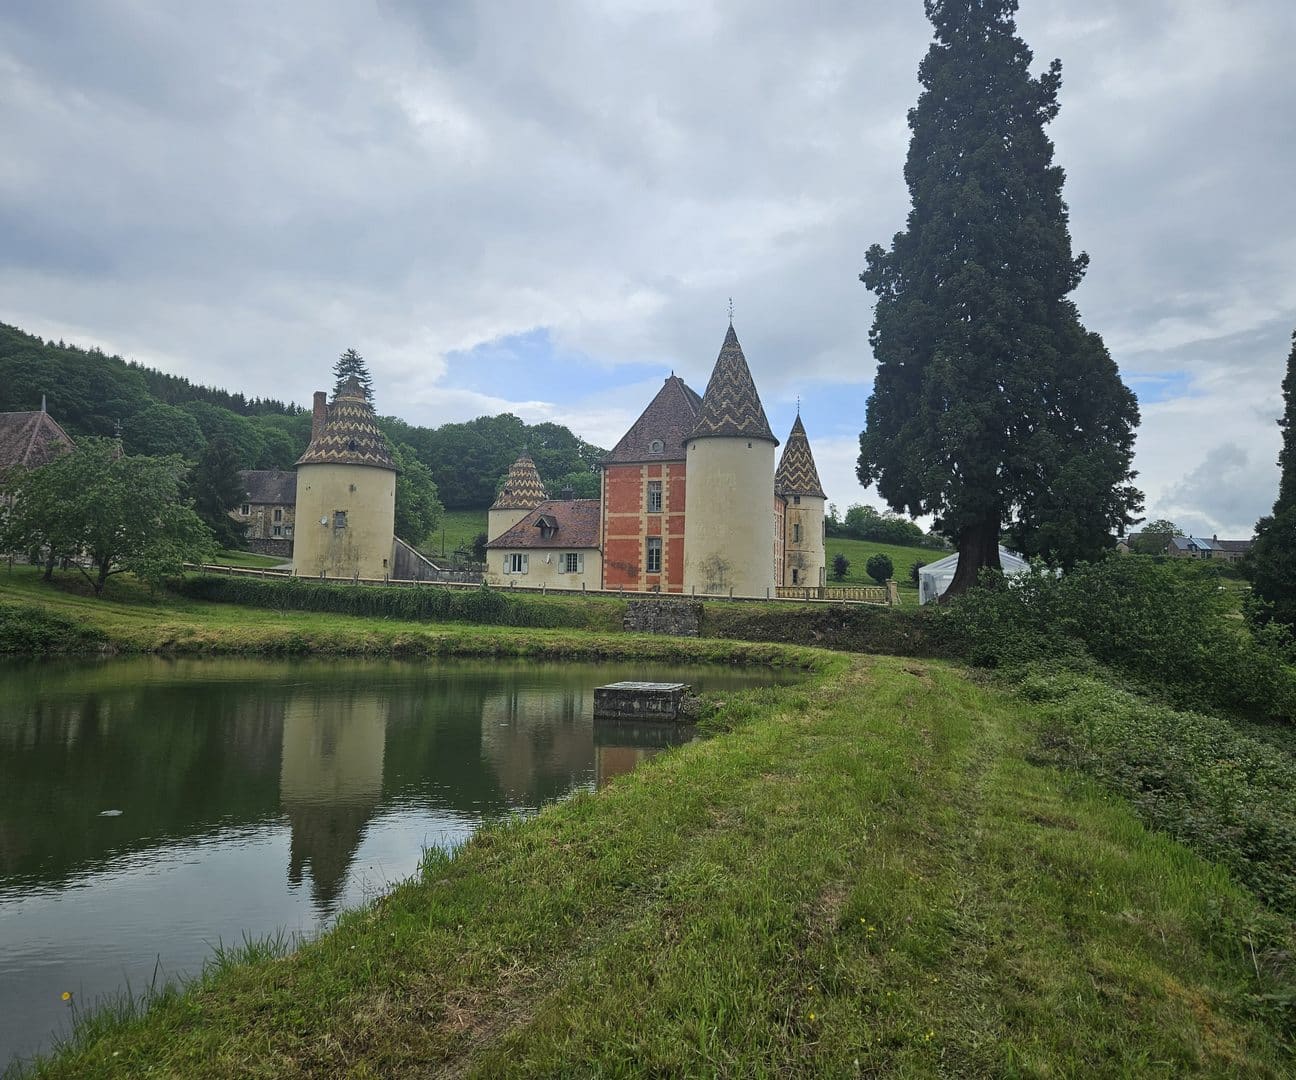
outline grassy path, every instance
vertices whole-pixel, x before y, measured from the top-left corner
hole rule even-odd
[[[1030,764],[1027,708],[939,663],[833,658],[814,683],[735,694],[724,713],[734,731],[666,754],[597,794],[576,796],[528,822],[489,826],[454,857],[431,854],[421,876],[289,957],[263,953],[214,971],[186,994],[164,996],[143,1019],[93,1025],[40,1075],[298,1076],[813,1075],[1291,1075],[1292,1017],[1279,988],[1260,980],[1253,950],[1293,949],[1292,926],[1262,911],[1217,868],[1140,826],[1127,806],[1064,773]]]

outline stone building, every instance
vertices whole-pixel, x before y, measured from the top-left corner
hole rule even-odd
[[[230,513],[230,517],[244,527],[245,549],[263,554],[279,556],[287,559],[292,556],[296,509],[297,473],[280,470],[243,470],[238,474],[244,488],[244,501]]]
[[[375,414],[359,383],[353,379],[341,389],[329,405],[323,392],[315,393],[310,444],[296,464],[296,514],[293,556],[294,571],[301,576],[382,579],[390,573],[394,542],[396,468],[385,437],[377,425]]]
[[[62,428],[47,412],[42,397],[42,408],[38,411],[0,413],[0,476],[14,468],[28,469],[39,468],[73,447],[73,441]]]
[[[798,414],[776,474],[774,437],[732,323],[727,331],[704,396],[699,395],[673,373],[602,463],[601,499],[548,502],[534,463],[525,455],[515,463],[489,516],[487,581],[497,584],[756,597],[771,596],[783,585],[811,588],[824,584],[824,495],[804,426]],[[561,557],[562,573],[555,573],[552,558],[537,565],[535,551]]]

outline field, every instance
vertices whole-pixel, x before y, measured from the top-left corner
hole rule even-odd
[[[446,510],[443,516],[441,526],[421,546],[423,552],[433,558],[450,556],[459,547],[470,549],[476,535],[487,530],[487,510]]]
[[[281,566],[290,561],[282,558],[266,556],[251,552],[223,549],[212,560],[210,564],[246,568],[267,568]]]
[[[918,587],[910,580],[909,569],[916,560],[925,563],[937,561],[952,552],[927,548],[902,546],[840,538],[828,538],[825,547],[829,586],[838,583],[832,576],[833,557],[840,552],[846,556],[851,565],[843,583],[866,585],[876,584],[868,576],[865,569],[868,559],[875,554],[885,554],[892,560],[894,577],[899,587],[901,606],[913,606],[918,604]]]

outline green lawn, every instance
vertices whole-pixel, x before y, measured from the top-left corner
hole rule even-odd
[[[829,586],[839,583],[832,577],[833,558],[839,552],[845,554],[851,565],[843,584],[871,585],[876,584],[867,574],[865,568],[869,558],[876,553],[886,554],[892,560],[894,577],[899,587],[901,606],[916,606],[918,602],[918,587],[910,580],[909,569],[916,560],[925,564],[945,557],[952,552],[927,548],[892,545],[849,539],[828,538],[825,549]]]
[[[444,512],[441,526],[422,544],[422,550],[431,557],[449,556],[460,546],[471,549],[473,540],[478,534],[487,530],[487,510],[458,510]]]
[[[249,568],[263,568],[278,567],[290,562],[290,559],[266,556],[250,552],[224,549],[219,552],[212,560],[212,565],[220,565]]]

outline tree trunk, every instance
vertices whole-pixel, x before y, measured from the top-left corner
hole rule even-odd
[[[105,585],[109,572],[109,562],[105,560],[99,564],[97,577],[94,582],[94,590],[96,597],[100,596]]]
[[[941,597],[942,601],[957,597],[976,585],[982,569],[1000,570],[999,545],[1000,522],[997,516],[982,521],[961,531],[958,538],[959,560],[955,575],[949,587]]]
[[[45,562],[45,568],[43,578],[45,582],[51,582],[56,561],[56,557],[52,548]]]

